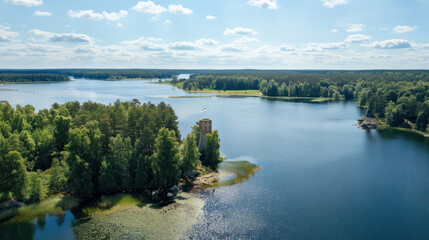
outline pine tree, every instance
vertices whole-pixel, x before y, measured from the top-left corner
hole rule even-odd
[[[220,151],[219,153],[220,146],[220,142],[219,135],[217,130],[215,130],[210,134],[206,134],[207,139],[207,143],[205,155],[205,160],[204,164],[209,166],[214,167],[223,160],[220,156]]]
[[[186,173],[188,171],[192,171],[196,168],[199,156],[199,153],[198,148],[196,142],[196,138],[194,134],[188,134],[183,143],[182,155],[181,164],[182,173]]]
[[[153,185],[158,187],[161,186],[166,186],[174,184],[178,181],[179,173],[180,175],[179,164],[180,154],[177,145],[178,145],[176,137],[174,131],[170,131],[165,128],[161,128],[155,141],[155,152],[151,158],[151,165],[154,177],[153,181]]]

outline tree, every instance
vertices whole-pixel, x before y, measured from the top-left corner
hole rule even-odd
[[[103,161],[101,164],[99,182],[99,188],[101,193],[109,193],[116,192],[120,190],[120,188],[116,183],[111,167],[105,162],[107,161]]]
[[[389,102],[385,109],[385,114],[387,123],[391,126],[395,127],[399,127],[403,122],[404,120],[403,113],[401,105],[395,105],[395,103],[391,102]]]
[[[137,167],[135,173],[135,177],[134,188],[137,189],[142,189],[149,186],[151,173],[151,167],[149,157],[146,156],[142,154],[138,157]]]
[[[205,154],[205,159],[204,164],[209,166],[214,167],[219,163],[223,161],[223,160],[220,156],[220,151],[219,153],[220,146],[220,142],[219,135],[217,130],[214,130],[211,134],[207,134],[206,136],[207,140],[207,144]]]
[[[335,91],[333,95],[334,100],[339,101],[341,98],[341,94],[337,91]]]
[[[195,135],[191,133],[190,135],[189,133],[183,142],[181,165],[182,173],[186,173],[188,171],[192,171],[196,168],[198,161],[199,158],[199,154]]]
[[[71,190],[74,195],[80,198],[88,198],[92,196],[93,192],[93,188],[91,176],[91,172],[88,163],[83,160],[78,156],[71,156],[72,160],[69,161],[71,162],[70,169],[70,174],[69,178]]]
[[[270,80],[267,87],[267,95],[270,96],[278,96],[278,85],[274,80]]]
[[[130,185],[128,171],[128,163],[132,153],[132,149],[131,142],[130,138],[122,138],[121,135],[117,135],[114,139],[113,136],[110,140],[110,148],[109,153],[106,159],[107,166],[112,169],[111,173],[116,184],[122,190],[128,190]]]
[[[35,149],[35,166],[34,164],[35,169],[47,170],[50,166],[51,168],[53,158],[52,154],[55,150],[54,145],[54,138],[52,132],[48,131],[50,130],[46,128],[44,129],[38,129],[33,132],[33,138],[36,146]]]
[[[55,126],[54,133],[54,142],[57,153],[58,156],[64,149],[69,140],[69,135],[70,125],[71,119],[67,117],[61,116],[57,116],[54,121]]]
[[[49,187],[51,192],[53,193],[57,193],[61,191],[63,189],[67,182],[66,173],[65,167],[62,166],[57,158],[54,158],[52,164],[51,171],[51,175]]]
[[[141,189],[148,186],[149,182],[149,178],[151,174],[151,168],[149,158],[149,156],[145,154],[145,146],[139,138],[136,143],[133,151],[132,156],[129,162],[129,174],[131,179],[130,181],[133,189]]]
[[[43,173],[39,172],[31,172],[27,175],[29,175],[28,194],[29,200],[33,202],[39,201],[45,199],[47,195],[47,189],[46,185],[45,180],[43,177]]]
[[[5,156],[0,156],[0,192],[12,192],[13,196],[17,197],[19,199],[23,199],[25,195],[26,169],[24,162],[24,160],[21,156],[19,152],[15,151],[11,151]]]
[[[157,187],[160,186],[166,186],[174,184],[178,181],[179,173],[180,175],[179,165],[179,161],[180,157],[179,152],[177,145],[178,145],[176,137],[174,131],[170,131],[165,128],[161,128],[155,141],[155,152],[151,158],[151,165],[154,177],[153,181],[153,185]]]

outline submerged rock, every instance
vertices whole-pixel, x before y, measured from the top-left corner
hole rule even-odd
[[[7,202],[6,203],[4,207],[5,208],[10,208],[19,207],[23,206],[23,204],[17,201],[12,200]]]
[[[179,187],[178,187],[175,185],[168,190],[171,192],[176,193],[180,190]]]
[[[199,172],[193,171],[189,171],[185,173],[186,177],[187,175],[188,177],[193,179],[199,176],[200,174]]]
[[[377,128],[378,124],[377,125],[377,120],[374,118],[369,117],[365,116],[358,118],[357,123],[358,121],[358,126],[363,129],[373,129]]]

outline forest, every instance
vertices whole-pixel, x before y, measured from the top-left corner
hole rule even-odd
[[[222,73],[214,72],[210,75],[200,74],[193,74],[189,80],[183,81],[183,89],[188,90],[200,90],[204,89],[225,90],[260,90],[263,95],[268,96],[303,97],[316,97],[331,98],[337,100],[355,100],[358,106],[367,108],[367,116],[376,117],[384,121],[389,125],[395,127],[412,128],[424,132],[429,132],[428,122],[429,116],[429,71],[258,71],[250,72],[238,72]]]
[[[0,83],[14,83],[35,82],[54,82],[65,81],[69,81],[70,79],[68,76],[64,75],[45,73],[0,73]]]
[[[67,81],[69,76],[76,78],[82,78],[102,80],[115,80],[139,78],[147,79],[160,78],[170,78],[184,72],[177,70],[162,70],[140,69],[43,69],[39,70],[0,70],[0,82],[19,82],[14,79],[17,77],[21,77],[21,82],[26,79],[26,82],[31,82],[42,81],[34,79],[41,79],[44,77],[49,80],[53,78],[60,79],[65,78]],[[15,74],[15,78],[12,78]]]
[[[54,103],[50,109],[41,110],[37,113],[32,105],[18,106],[14,109],[8,104],[0,104],[0,167],[0,201],[14,199],[30,203],[38,201],[57,193],[66,191],[79,198],[83,199],[120,192],[136,192],[146,189],[173,186],[187,171],[193,171],[201,165],[214,168],[222,159],[219,153],[220,142],[217,130],[207,135],[207,149],[198,149],[199,125],[195,125],[190,133],[182,140],[178,126],[177,117],[172,107],[162,102],[157,105],[150,103],[141,104],[138,100],[123,102],[118,100],[113,104],[105,105],[93,102],[69,102],[62,105]]]
[[[0,82],[49,81],[60,81],[69,80],[68,77],[111,80],[131,78],[173,78],[173,83],[179,83],[176,76],[181,73],[192,73],[191,78],[187,80],[180,80],[185,90],[200,90],[204,89],[223,90],[259,90],[264,96],[331,98],[335,100],[355,100],[358,106],[367,108],[367,116],[376,117],[390,125],[395,127],[412,128],[424,132],[429,131],[428,125],[429,113],[429,71],[419,70],[377,70],[355,71],[320,71],[304,70],[300,71],[286,70],[168,70],[146,69],[50,69],[45,70],[0,70]]]

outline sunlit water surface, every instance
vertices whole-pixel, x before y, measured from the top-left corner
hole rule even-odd
[[[37,109],[50,107],[53,102],[62,103],[75,100],[111,103],[118,99],[125,101],[136,98],[143,102],[150,101],[156,103],[164,101],[172,105],[179,118],[182,137],[189,132],[192,125],[201,118],[207,117],[213,119],[213,127],[219,130],[221,138],[221,152],[228,160],[246,160],[261,167],[254,177],[237,185],[227,186],[200,194],[206,201],[203,215],[188,233],[187,238],[200,239],[226,238],[259,239],[429,239],[429,140],[415,134],[390,130],[380,131],[369,131],[358,129],[354,124],[362,112],[353,102],[341,102],[318,104],[276,101],[253,97],[168,98],[168,96],[196,96],[170,86],[153,84],[142,81],[117,81],[76,80],[71,82],[42,84],[17,84],[1,86],[18,90],[17,92],[0,92],[0,100],[7,100],[13,105],[33,104]],[[74,216],[70,211],[64,216],[49,216],[29,222],[0,227],[1,239],[32,239],[72,239]],[[204,108],[208,110],[204,113],[200,110]]]

